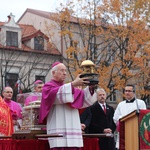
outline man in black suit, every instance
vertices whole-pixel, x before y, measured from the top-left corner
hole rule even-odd
[[[83,112],[80,113],[80,114],[81,128],[84,134],[85,133],[89,133],[88,129],[91,121],[92,115],[90,109],[90,107],[88,107],[84,109]]]
[[[114,111],[113,107],[112,107],[107,104],[106,103],[106,93],[104,89],[100,88],[98,88],[97,91],[97,102],[91,106],[91,112],[92,116],[90,125],[89,130],[90,133],[103,134],[113,134],[116,128],[116,126],[113,120]],[[113,137],[100,137],[99,140],[100,150],[115,150],[115,142]]]

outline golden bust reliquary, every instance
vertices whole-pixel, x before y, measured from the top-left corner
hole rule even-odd
[[[98,82],[98,75],[99,74],[95,73],[95,64],[90,60],[86,60],[81,63],[81,67],[83,71],[80,77],[82,78],[85,77],[89,77],[88,81],[90,82],[89,85],[94,85],[98,84],[99,80]]]

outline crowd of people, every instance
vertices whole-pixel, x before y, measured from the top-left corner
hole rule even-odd
[[[88,77],[80,78],[80,75],[77,76],[74,81],[68,83],[64,83],[67,76],[67,68],[63,63],[59,62],[55,62],[51,68],[51,73],[52,79],[48,82],[44,84],[41,80],[34,81],[34,90],[30,96],[25,100],[25,106],[28,106],[30,102],[38,100],[39,96],[41,96],[41,104],[39,112],[39,124],[46,124],[47,134],[61,134],[64,136],[57,138],[50,138],[48,139],[51,150],[80,150],[80,148],[84,146],[82,133],[97,134],[111,134],[113,135],[116,130],[117,132],[117,141],[115,141],[114,137],[99,137],[99,144],[100,150],[112,150],[119,149],[119,119],[137,109],[147,109],[144,101],[136,98],[135,94],[135,90],[133,85],[126,85],[124,90],[125,100],[119,103],[115,111],[112,106],[108,105],[106,100],[107,94],[104,89],[99,87],[95,88],[95,85],[91,85],[88,80]],[[3,98],[0,96],[0,135],[10,135],[21,127],[22,115],[22,108],[20,104],[12,100],[13,92],[12,87],[4,87],[2,94]],[[83,89],[77,88],[80,86],[86,87]],[[5,126],[2,125],[5,124]]]
[[[2,92],[2,97],[0,97],[0,122],[1,120],[0,127],[0,133],[1,137],[3,135],[7,136],[11,135],[16,131],[21,129],[22,121],[22,105],[19,103],[12,100],[13,94],[13,89],[10,87],[5,87]],[[40,96],[40,100],[41,98],[42,92],[42,88],[44,84],[43,81],[39,80],[38,80],[34,82],[34,88],[33,92],[29,93],[29,95],[25,100],[24,105],[27,106],[30,102],[38,100]]]

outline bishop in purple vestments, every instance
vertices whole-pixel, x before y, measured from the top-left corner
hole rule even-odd
[[[83,148],[83,143],[81,127],[78,109],[90,106],[91,105],[96,101],[96,94],[93,89],[93,86],[88,86],[84,89],[82,90],[75,88],[75,87],[90,83],[86,81],[87,77],[85,78],[80,78],[79,74],[76,79],[73,82],[64,84],[64,82],[67,76],[67,71],[66,67],[63,63],[57,62],[55,62],[52,66],[51,71],[52,77],[51,81],[45,84],[43,88],[42,95],[41,107],[40,108],[39,123],[46,123],[47,125],[47,133],[50,134],[62,134],[63,136],[64,137],[53,138],[49,138],[49,142],[51,150],[79,150],[82,146]]]
[[[25,106],[27,106],[31,103],[30,102],[38,101],[39,100],[40,102],[41,98],[42,92],[43,85],[44,87],[44,82],[40,80],[36,80],[34,83],[34,91],[30,93],[28,97],[26,98],[25,102]]]

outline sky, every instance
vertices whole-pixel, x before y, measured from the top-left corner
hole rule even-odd
[[[8,20],[7,16],[11,13],[15,16],[15,21],[17,22],[18,20],[26,10],[28,8],[40,10],[44,11],[53,12],[54,12],[59,5],[61,3],[65,4],[67,0],[0,0],[0,22],[4,22]]]

